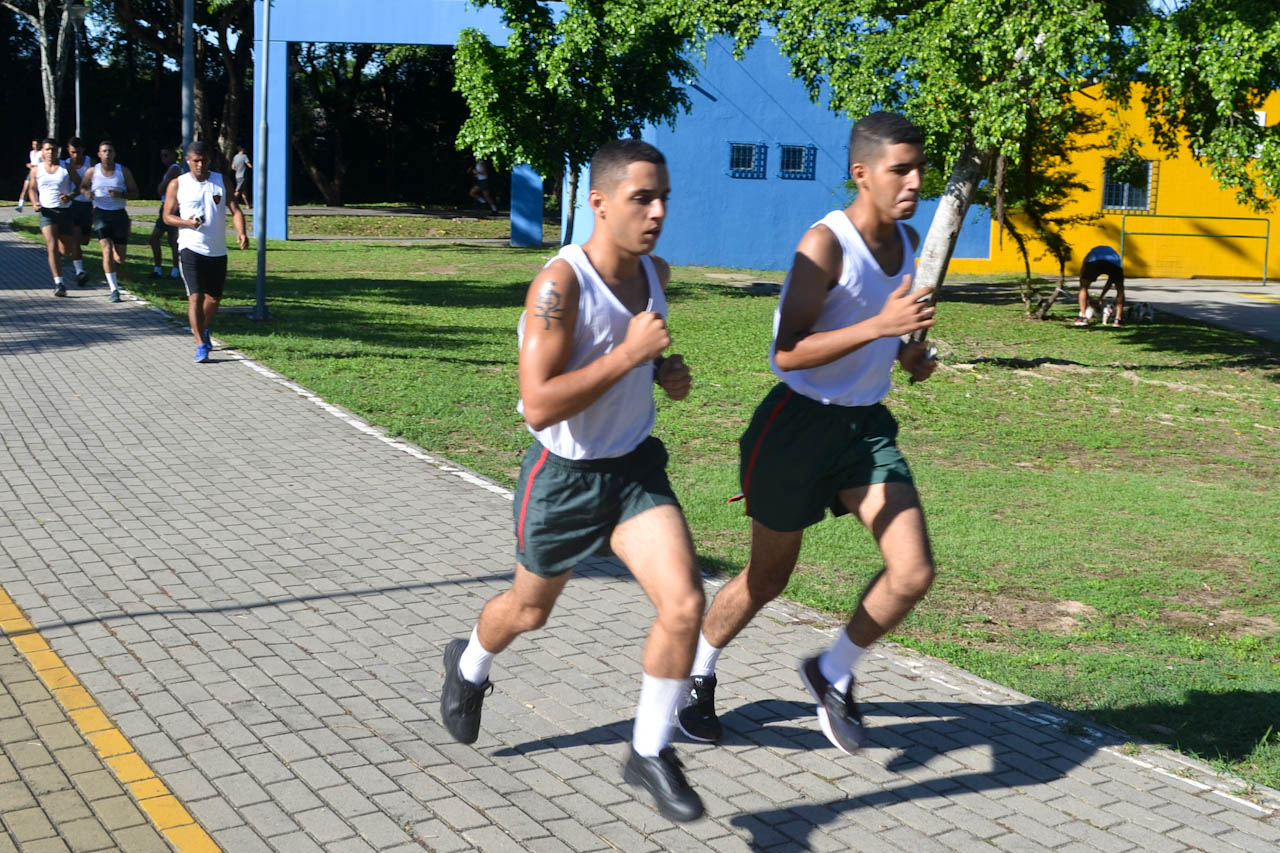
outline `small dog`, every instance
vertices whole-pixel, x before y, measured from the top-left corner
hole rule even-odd
[[[1129,324],[1154,323],[1156,313],[1152,305],[1147,302],[1137,302],[1126,305],[1123,322]],[[1113,325],[1112,319],[1115,315],[1115,299],[1108,299],[1102,308],[1102,326]]]

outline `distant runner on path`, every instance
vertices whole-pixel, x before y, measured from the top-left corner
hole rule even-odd
[[[478,736],[483,698],[493,688],[488,676],[495,656],[522,634],[542,627],[576,566],[591,555],[612,550],[629,570],[658,610],[644,650],[642,683],[629,755],[624,764],[623,779],[648,790],[667,819],[689,822],[703,815],[703,802],[687,783],[671,743],[673,717],[689,672],[705,600],[690,533],[666,474],[667,453],[661,441],[650,435],[655,417],[654,382],[674,401],[687,397],[692,378],[680,355],[660,356],[672,344],[665,324],[668,264],[652,255],[666,215],[670,183],[664,157],[655,147],[634,139],[603,145],[592,158],[589,198],[596,227],[586,245],[567,245],[531,282],[519,328],[520,410],[536,440],[524,458],[514,502],[517,565],[511,588],[487,602],[469,639],[453,639],[446,648],[440,706],[444,725],[458,742],[473,743]]]
[[[45,139],[41,146],[42,163],[33,169],[33,180],[29,188],[29,196],[46,244],[48,261],[54,285],[54,296],[63,297],[67,295],[62,276],[60,254],[69,254],[74,240],[74,228],[71,223],[70,210],[71,199],[77,190],[77,185],[71,174],[57,159],[57,143],[52,139]]]
[[[247,193],[248,189],[247,176],[247,171],[253,168],[246,151],[246,147],[242,145],[237,148],[237,153],[232,160],[232,166],[235,177],[235,200],[245,207],[250,207]]]
[[[71,226],[76,230],[71,246],[71,257],[76,273],[76,286],[83,286],[88,282],[83,263],[83,246],[88,245],[93,222],[93,208],[91,196],[79,190],[80,182],[86,171],[94,165],[93,158],[88,155],[81,137],[73,136],[67,140],[66,148],[68,155],[62,162],[76,183],[78,189],[71,202],[70,211]]]
[[[126,258],[131,227],[131,222],[126,209],[127,200],[139,197],[137,186],[129,169],[115,161],[115,148],[110,140],[100,142],[98,152],[99,164],[90,168],[81,178],[81,189],[90,192],[94,206],[93,232],[100,242],[103,269],[110,289],[108,302],[120,302],[118,279],[119,272]]]
[[[31,182],[35,167],[42,162],[41,151],[41,140],[37,138],[32,138],[28,161],[24,169],[24,180],[21,192],[16,207],[16,212],[21,214],[27,199]]]
[[[174,149],[166,147],[160,150],[159,154],[164,171],[157,187],[157,197],[162,201],[148,241],[152,252],[153,266],[152,278],[162,278],[164,274],[162,264],[162,239],[168,243],[171,253],[172,263],[170,274],[171,278],[180,278],[177,237],[178,229],[165,223],[164,218],[164,201],[167,196],[167,189],[170,182],[182,174],[182,167],[178,164]]]

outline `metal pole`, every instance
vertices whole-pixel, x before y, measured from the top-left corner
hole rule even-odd
[[[184,147],[194,139],[194,88],[195,66],[194,37],[194,0],[184,0],[182,86],[182,142]]]
[[[75,83],[74,87],[75,103],[75,137],[81,137],[81,69],[79,43],[80,39],[79,25],[73,25],[73,44],[75,64]]]
[[[260,119],[256,152],[254,191],[254,231],[257,255],[256,302],[250,318],[256,320],[269,320],[266,302],[266,282],[267,180],[269,159],[268,138],[268,97],[269,77],[268,70],[270,50],[269,31],[269,19],[271,0],[262,0],[263,10],[262,35],[260,50],[261,63],[255,74],[260,70]]]

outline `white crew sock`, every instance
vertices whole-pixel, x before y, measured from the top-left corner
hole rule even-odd
[[[63,280],[62,276],[54,276],[54,282],[55,288],[63,285]]]
[[[73,265],[77,274],[83,273],[84,271],[83,260],[73,260]]]
[[[478,625],[473,631],[470,640],[459,661],[459,669],[463,678],[474,685],[481,686],[489,679],[489,675],[495,654],[488,651],[483,647],[478,638]]]
[[[691,672],[691,676],[707,676],[715,674],[715,668],[719,657],[724,649],[715,647],[708,642],[704,634],[700,632],[694,661]]]
[[[850,640],[846,631],[842,629],[830,648],[820,656],[818,663],[822,676],[842,694],[847,690],[852,680],[852,671],[857,662],[866,651],[864,647],[857,646]]]
[[[112,292],[118,291],[117,273],[113,272],[106,272],[105,276]]]
[[[632,745],[637,754],[644,757],[655,757],[670,743],[672,731],[672,719],[678,705],[686,690],[686,680],[654,677],[646,673],[643,677],[641,691],[634,724]]]

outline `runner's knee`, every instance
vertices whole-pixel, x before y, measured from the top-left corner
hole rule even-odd
[[[885,579],[894,595],[901,598],[917,601],[925,596],[932,584],[936,573],[932,560],[921,559],[913,562],[899,564],[886,569]]]
[[[701,586],[697,584],[682,592],[665,595],[659,604],[657,618],[662,627],[670,633],[679,634],[695,634],[701,625],[705,604],[705,596]]]

